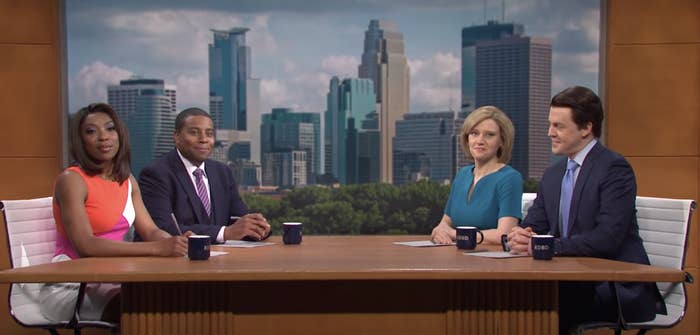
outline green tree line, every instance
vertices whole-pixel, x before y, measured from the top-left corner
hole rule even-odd
[[[399,186],[381,183],[345,185],[335,188],[320,186],[309,186],[290,190],[279,200],[266,195],[252,194],[244,194],[243,199],[252,211],[263,213],[272,227],[274,234],[281,232],[281,222],[304,222],[304,234],[343,235],[372,234],[429,234],[442,217],[450,189],[450,185],[441,185],[432,181],[422,181]],[[537,185],[536,181],[528,180],[524,182],[525,192],[535,192]]]

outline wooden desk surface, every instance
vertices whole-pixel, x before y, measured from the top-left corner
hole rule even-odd
[[[305,236],[301,245],[285,246],[278,235],[269,239],[277,245],[254,248],[227,248],[216,246],[212,250],[229,252],[225,255],[212,257],[207,261],[190,261],[186,258],[143,257],[87,258],[66,262],[0,271],[0,283],[21,282],[153,282],[295,280],[529,280],[558,280],[678,282],[683,280],[683,271],[593,258],[571,257],[556,257],[550,261],[538,261],[528,257],[504,259],[491,259],[466,255],[453,246],[422,248],[394,245],[394,241],[426,240],[428,236]],[[500,246],[478,246],[499,251]]]

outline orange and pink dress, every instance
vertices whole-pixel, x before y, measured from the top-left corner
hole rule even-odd
[[[135,219],[135,212],[131,196],[132,186],[129,179],[121,184],[117,182],[105,180],[98,176],[91,176],[78,167],[74,166],[66,169],[80,175],[87,188],[87,194],[84,205],[94,236],[101,238],[113,240],[124,240]],[[43,286],[40,292],[39,298],[44,316],[53,321],[65,321],[71,318],[77,298],[79,283],[50,283]],[[120,291],[120,285],[111,283],[88,283],[84,299],[79,314],[83,320],[99,320],[105,307]],[[66,233],[62,220],[61,210],[54,198],[53,207],[53,212],[57,230],[55,255],[51,262],[60,262],[81,257],[73,247]]]

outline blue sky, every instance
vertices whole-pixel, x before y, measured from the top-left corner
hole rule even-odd
[[[271,107],[291,107],[304,112],[324,112],[325,98],[331,76],[356,77],[362,51],[364,33],[371,19],[395,21],[403,33],[411,73],[410,112],[428,112],[460,107],[461,28],[484,23],[484,18],[501,21],[503,0],[443,0],[425,1],[411,0],[203,0],[195,1],[173,0],[98,0],[88,1],[66,0],[69,102],[71,112],[91,102],[106,101],[106,86],[135,75],[150,78],[159,78],[177,87],[178,109],[194,106],[208,108],[208,71],[207,46],[212,40],[210,29],[226,29],[239,26],[248,27],[247,40],[252,50],[252,76],[261,79],[261,105],[263,113],[269,113]],[[506,0],[505,21],[524,24],[526,35],[551,39],[553,46],[553,76],[552,88],[555,92],[572,85],[585,85],[597,90],[598,70],[599,0]]]

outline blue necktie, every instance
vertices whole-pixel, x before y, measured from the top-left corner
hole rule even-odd
[[[578,167],[578,163],[574,160],[569,159],[567,163],[567,169],[562,181],[561,187],[560,208],[560,215],[562,227],[561,237],[568,237],[569,218],[571,202],[574,186],[575,172]]]

